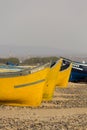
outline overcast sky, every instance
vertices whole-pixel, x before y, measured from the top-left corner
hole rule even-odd
[[[0,0],[0,54],[1,56],[16,55],[20,55],[24,56],[29,55],[62,55],[66,54],[73,55],[83,55],[87,56],[87,0]]]

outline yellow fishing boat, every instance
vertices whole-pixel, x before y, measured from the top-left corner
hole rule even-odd
[[[58,73],[62,64],[62,59],[60,59],[56,64],[51,67],[49,72],[47,76],[46,82],[44,88],[43,96],[43,100],[51,100],[53,96],[54,90],[56,85],[56,81],[57,79]]]
[[[71,72],[72,68],[72,63],[67,66],[63,67],[63,69],[59,71],[58,75],[57,80],[56,86],[62,88],[67,88],[69,79],[70,77]],[[67,67],[67,68],[66,69],[66,67]]]
[[[44,87],[46,81],[46,77],[50,69],[50,68],[47,64],[47,67],[46,67],[36,71],[37,72],[31,72],[29,69],[29,72],[23,72],[23,74],[21,70],[21,72],[9,73],[5,73],[0,75],[0,104],[12,105],[17,106],[39,106],[42,100],[43,91],[43,87]]]

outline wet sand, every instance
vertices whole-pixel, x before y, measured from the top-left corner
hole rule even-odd
[[[40,107],[35,108],[27,107],[14,107],[10,106],[0,105],[0,130],[87,130],[87,84],[81,83],[69,83],[68,87],[67,89],[63,89],[56,87],[52,101],[46,102],[45,101],[41,103]]]

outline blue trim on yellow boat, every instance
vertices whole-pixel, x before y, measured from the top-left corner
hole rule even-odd
[[[28,86],[40,83],[45,81],[45,79],[41,79],[43,80],[40,80],[33,82],[25,84],[21,84],[21,85],[14,86],[14,88],[19,88]]]

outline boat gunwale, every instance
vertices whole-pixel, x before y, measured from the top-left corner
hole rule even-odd
[[[1,72],[0,74],[0,78],[7,78],[16,77],[25,76],[36,73],[37,72],[39,72],[45,69],[46,68],[50,68],[50,63],[45,63],[47,64],[42,65],[38,67],[38,66],[34,68],[30,69],[31,68],[24,69],[20,71],[16,72]],[[36,68],[38,68],[38,70],[34,71],[36,72],[30,72]],[[39,70],[40,67],[42,69]]]
[[[64,59],[62,60],[68,61],[66,62],[70,62],[74,65],[78,65],[87,66],[87,62],[85,63],[74,61],[66,58],[60,57]]]

